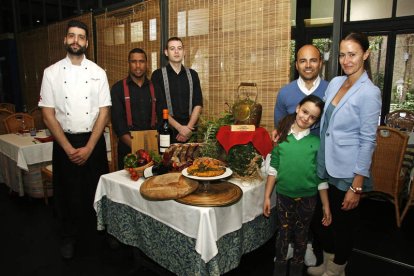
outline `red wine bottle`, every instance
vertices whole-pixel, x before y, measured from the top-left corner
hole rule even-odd
[[[169,117],[168,109],[163,109],[163,122],[159,132],[159,150],[160,154],[162,154],[170,147],[171,141],[171,132],[168,121],[168,115]]]

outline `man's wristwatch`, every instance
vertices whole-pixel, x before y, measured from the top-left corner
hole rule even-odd
[[[350,186],[350,187],[349,189],[356,194],[362,194],[362,189],[363,188],[359,187]]]

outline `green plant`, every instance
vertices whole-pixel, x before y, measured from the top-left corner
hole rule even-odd
[[[260,176],[259,172],[262,161],[261,155],[259,154],[251,143],[244,145],[238,145],[234,146],[230,149],[226,159],[228,166],[232,169],[236,176],[245,177],[255,177]]]
[[[199,126],[195,135],[193,135],[193,141],[200,142],[204,143],[200,152],[202,156],[206,157],[210,157],[222,160],[226,159],[225,158],[225,151],[217,140],[216,137],[218,131],[222,126],[226,125],[230,125],[234,123],[234,119],[232,114],[228,110],[218,118],[210,120],[205,120],[202,118],[200,118]]]

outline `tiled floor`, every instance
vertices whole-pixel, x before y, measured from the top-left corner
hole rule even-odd
[[[82,238],[84,244],[77,247],[76,256],[73,260],[63,261],[59,254],[59,245],[56,231],[56,226],[51,206],[45,206],[42,200],[36,199],[20,198],[9,194],[8,189],[4,184],[0,184],[0,275],[9,276],[55,276],[66,275],[83,276],[135,275],[154,276],[171,274],[156,266],[151,269],[145,268],[134,268],[132,248],[124,247],[117,250],[111,250],[105,242],[104,235],[93,233],[86,233]],[[354,251],[346,271],[348,276],[377,275],[385,276],[390,275],[402,276],[414,275],[414,208],[409,213],[400,229],[396,228],[393,205],[387,202],[364,199],[361,205],[362,212],[361,221],[361,226]],[[259,249],[244,256],[239,267],[224,275],[228,276],[261,275],[272,275],[273,245],[273,239]]]

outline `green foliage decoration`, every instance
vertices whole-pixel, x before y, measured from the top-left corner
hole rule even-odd
[[[236,175],[243,178],[254,177],[260,177],[259,171],[262,163],[262,159],[261,155],[257,152],[252,143],[249,143],[245,145],[238,145],[234,146],[230,149],[226,159],[228,165],[233,171]]]
[[[234,119],[231,111],[227,111],[218,118],[210,120],[206,120],[200,118],[197,131],[192,138],[192,142],[198,142],[203,144],[200,151],[202,157],[210,157],[221,160],[227,163],[227,166],[232,169],[234,173],[233,176],[244,179],[261,178],[260,173],[260,168],[262,161],[262,156],[259,154],[251,143],[244,145],[237,145],[232,147],[227,155],[221,144],[217,141],[216,136],[221,126],[234,124]],[[230,105],[228,110],[231,110]]]

